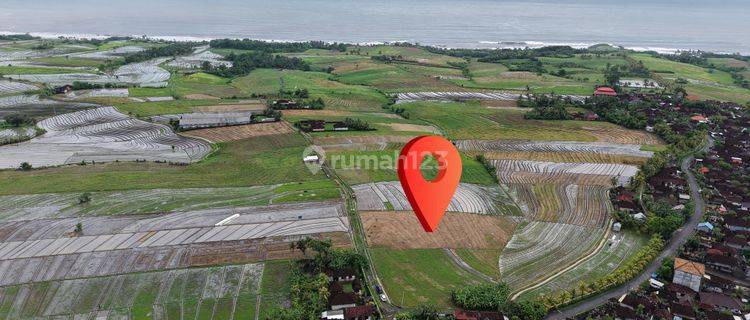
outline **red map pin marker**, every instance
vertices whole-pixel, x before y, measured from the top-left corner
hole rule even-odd
[[[402,150],[397,163],[398,175],[406,196],[426,232],[433,232],[438,226],[451,200],[460,181],[462,170],[461,156],[451,142],[439,136],[421,136],[410,141]],[[438,173],[436,178],[431,181],[425,179],[421,170],[421,165],[426,155],[431,155],[438,161]]]

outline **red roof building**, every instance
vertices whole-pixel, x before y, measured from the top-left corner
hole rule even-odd
[[[612,88],[608,87],[601,87],[597,88],[594,94],[596,96],[617,96],[617,92]]]
[[[708,120],[705,116],[701,115],[696,115],[689,118],[693,121],[699,123],[707,123],[708,121]]]

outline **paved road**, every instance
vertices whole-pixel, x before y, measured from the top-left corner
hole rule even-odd
[[[701,222],[703,217],[705,204],[700,194],[700,189],[694,175],[689,169],[694,158],[691,156],[684,159],[681,165],[681,169],[686,175],[690,187],[691,197],[694,201],[695,205],[695,212],[684,226],[675,233],[663,251],[639,276],[616,288],[569,307],[560,310],[554,311],[545,318],[551,320],[572,318],[579,314],[590,310],[604,303],[611,298],[619,297],[629,292],[638,288],[640,284],[648,280],[653,272],[655,272],[662,263],[665,258],[673,256],[679,247],[686,242],[699,222]],[[708,143],[703,147],[702,151],[706,151],[713,146],[713,140],[709,137]]]

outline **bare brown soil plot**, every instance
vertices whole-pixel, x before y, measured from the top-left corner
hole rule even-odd
[[[218,100],[221,98],[205,94],[188,94],[190,95],[185,95],[184,98],[190,100]]]
[[[253,111],[261,111],[266,109],[266,105],[261,102],[256,103],[230,104],[221,105],[205,106],[196,107],[194,111],[203,112],[230,112]]]
[[[314,137],[313,140],[317,145],[321,146],[327,150],[349,150],[353,149],[360,150],[382,150],[390,145],[397,144],[405,144],[415,137],[404,135],[399,136],[352,136],[346,137],[340,136]]]
[[[426,125],[409,124],[401,123],[379,123],[379,125],[387,126],[391,128],[391,129],[395,131],[416,132],[422,132],[437,133],[438,129],[432,126]]]
[[[481,106],[492,109],[497,108],[497,109],[508,108],[518,108],[518,105],[516,100],[481,100],[480,103]]]
[[[289,116],[296,116],[300,117],[313,116],[319,117],[324,116],[349,116],[354,114],[348,111],[334,110],[317,110],[301,109],[296,110],[284,110],[282,114]]]
[[[636,165],[644,164],[648,158],[635,156],[598,153],[570,152],[543,152],[521,151],[492,151],[483,153],[488,160],[530,160],[541,161],[564,162],[597,163],[618,163]]]
[[[424,231],[413,212],[407,211],[403,212],[383,211],[371,212],[360,212],[367,237],[368,243],[375,246],[385,246],[400,249],[435,248],[461,248],[492,249],[503,248],[512,235],[516,225],[513,221],[501,216],[492,216],[450,212],[445,215],[438,229],[433,233],[428,233]]]
[[[290,125],[285,122],[276,122],[272,123],[263,123],[234,126],[200,129],[181,133],[182,135],[190,137],[201,138],[214,142],[221,142],[241,140],[261,136],[281,134],[294,132],[294,129]]]

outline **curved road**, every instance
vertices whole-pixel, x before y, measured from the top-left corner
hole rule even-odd
[[[705,204],[700,193],[700,188],[693,174],[689,169],[694,157],[690,156],[682,160],[681,169],[686,175],[690,187],[691,197],[694,201],[695,205],[694,213],[685,225],[674,234],[661,254],[637,277],[622,285],[596,296],[560,310],[553,311],[545,318],[550,320],[574,318],[577,315],[595,308],[603,304],[612,298],[618,298],[623,295],[638,288],[640,284],[648,280],[652,274],[658,269],[664,259],[674,255],[678,248],[685,243],[699,222],[701,222],[703,217]],[[709,136],[707,144],[700,150],[704,152],[713,147],[713,141]]]

